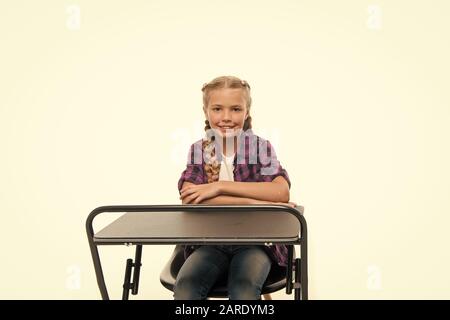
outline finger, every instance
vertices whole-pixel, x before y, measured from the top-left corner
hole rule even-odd
[[[198,204],[200,202],[198,201],[199,197],[198,194],[195,194],[192,199],[192,203],[194,204]]]
[[[186,196],[184,199],[185,202],[187,203],[191,203],[192,199],[192,196]]]
[[[188,203],[194,203],[194,201],[197,196],[196,192],[195,194],[194,192],[193,194],[188,196],[187,198],[186,196],[186,201],[188,201]]]
[[[189,198],[185,198],[187,199],[183,200],[184,204],[192,204],[192,200]]]
[[[194,192],[196,191],[193,189],[187,189],[184,191],[182,191],[180,197],[181,199],[184,198],[189,195],[193,193]]]
[[[191,201],[191,197],[189,196],[185,197],[184,197],[182,201],[183,202],[186,204],[189,204]]]
[[[199,204],[202,200],[203,202],[203,200],[202,196],[198,196],[195,200],[194,203],[197,204]]]
[[[188,198],[184,198],[181,200],[183,204],[189,204]]]
[[[186,192],[188,190],[193,189],[191,188],[195,187],[195,185],[191,185],[187,186],[181,189],[181,193]]]
[[[185,195],[187,190],[189,189],[185,188],[180,191],[180,196],[183,196],[184,198],[184,194]]]

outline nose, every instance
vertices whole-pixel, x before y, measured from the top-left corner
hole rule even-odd
[[[228,122],[226,121],[230,121],[230,111],[226,110],[225,109],[223,116],[223,121]]]

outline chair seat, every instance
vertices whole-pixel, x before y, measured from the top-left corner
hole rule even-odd
[[[184,257],[184,247],[181,245],[176,245],[171,257],[162,271],[160,276],[160,280],[163,286],[173,292],[175,281],[179,271],[185,260]],[[284,288],[286,285],[286,267],[281,267],[273,263],[271,269],[264,285],[261,294],[266,294],[274,292]],[[213,287],[207,297],[223,298],[228,296],[227,289],[226,279],[220,279]]]

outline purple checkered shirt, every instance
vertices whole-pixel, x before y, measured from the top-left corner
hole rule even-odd
[[[234,181],[239,182],[270,182],[278,176],[285,177],[290,189],[291,183],[287,171],[283,169],[279,161],[277,160],[275,151],[270,142],[256,135],[250,129],[241,135],[238,144],[238,149],[234,159]],[[187,160],[187,167],[182,173],[178,183],[179,194],[185,181],[197,184],[202,184],[207,183],[207,177],[204,171],[204,164],[205,164],[202,145],[201,139],[191,145]],[[264,245],[263,247],[271,259],[280,266],[287,266],[287,259],[288,253],[286,245]],[[185,259],[199,246],[184,246],[184,255]],[[220,152],[215,152],[217,159],[220,163],[222,157]],[[241,143],[244,139],[245,143]]]

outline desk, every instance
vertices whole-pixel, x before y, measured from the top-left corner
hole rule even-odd
[[[89,215],[86,222],[86,229],[98,285],[103,299],[109,299],[98,251],[98,245],[136,245],[136,252],[135,263],[128,259],[125,275],[124,292],[123,298],[129,298],[125,291],[132,288],[133,294],[137,295],[142,245],[180,244],[187,245],[210,244],[253,244],[257,245],[284,244],[288,245],[289,253],[286,291],[289,295],[294,288],[295,299],[307,299],[308,295],[307,272],[307,229],[302,206],[294,208],[281,205],[200,205],[168,205],[104,206],[94,209]],[[105,212],[124,212],[126,213],[95,234],[93,228],[93,221],[96,216]],[[295,282],[292,284],[293,256],[293,245],[300,245],[301,258],[298,262]],[[133,283],[129,282],[132,266],[136,267],[134,271]]]

